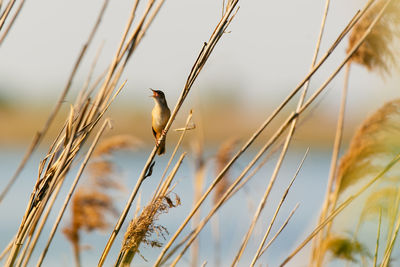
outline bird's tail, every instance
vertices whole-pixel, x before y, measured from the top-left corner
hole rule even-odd
[[[158,155],[161,155],[165,153],[165,144],[166,138],[164,138],[163,142],[162,140],[158,148]]]

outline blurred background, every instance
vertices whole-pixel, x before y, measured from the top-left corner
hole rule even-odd
[[[307,0],[299,2],[286,2],[272,3],[261,1],[257,4],[244,2],[240,4],[240,11],[230,27],[222,42],[217,47],[190,94],[185,109],[194,109],[194,114],[203,116],[203,121],[213,125],[204,129],[213,132],[205,136],[215,142],[226,135],[226,130],[239,136],[247,136],[288,94],[309,71],[324,7],[324,1]],[[2,123],[0,134],[0,144],[27,144],[38,127],[43,124],[68,79],[71,70],[79,52],[87,38],[101,7],[102,1],[42,1],[36,2],[27,1],[12,30],[0,48],[0,116]],[[153,102],[149,97],[149,87],[164,90],[170,106],[173,106],[185,82],[190,69],[204,41],[208,39],[216,22],[221,17],[222,1],[172,1],[165,4],[122,76],[122,80],[128,80],[127,85],[111,110],[116,125],[115,130],[129,132],[150,143],[151,139],[149,117]],[[363,68],[356,66],[352,69],[348,102],[348,114],[346,118],[345,137],[349,137],[360,120],[383,103],[398,96],[398,77],[382,79],[379,75],[367,71]],[[97,34],[73,83],[73,89],[63,105],[66,110],[78,91],[83,86],[98,48],[103,47],[93,77],[96,77],[106,69],[116,50],[130,10],[131,1],[115,1],[110,4]],[[339,75],[317,102],[319,111],[306,118],[297,138],[304,142],[319,139],[324,146],[331,141],[339,103],[343,77]],[[324,54],[355,13],[365,2],[358,0],[338,0],[331,4],[320,54]],[[347,45],[346,40],[334,53],[324,67],[312,79],[310,92],[319,87],[344,56]],[[219,120],[232,116],[231,123],[222,127]],[[141,128],[133,128],[137,119],[144,121]],[[320,126],[318,131],[313,130],[315,125]],[[185,117],[187,113],[181,112],[181,118]]]
[[[320,27],[325,1],[304,0],[300,1],[242,1],[237,15],[218,44],[193,87],[172,128],[182,128],[189,110],[193,110],[193,120],[197,128],[188,135],[184,145],[185,150],[192,151],[193,141],[204,137],[205,157],[212,162],[219,145],[230,137],[237,139],[240,147],[268,116],[308,73]],[[0,47],[0,185],[2,189],[13,174],[35,133],[42,127],[67,81],[79,52],[92,28],[103,1],[81,1],[27,0],[11,31]],[[106,115],[112,118],[114,129],[107,135],[132,134],[141,145],[134,153],[123,153],[118,155],[127,189],[129,193],[154,143],[150,128],[153,102],[149,88],[163,90],[172,110],[203,43],[207,41],[222,13],[222,1],[208,0],[176,0],[166,2],[127,66],[121,78],[128,82]],[[301,118],[287,162],[282,168],[282,178],[276,186],[277,191],[284,189],[294,172],[306,148],[311,146],[310,155],[298,179],[303,181],[295,186],[283,213],[288,213],[297,202],[301,202],[296,224],[290,226],[281,242],[266,257],[274,267],[302,240],[315,224],[324,195],[343,81],[341,72]],[[133,1],[111,0],[99,30],[86,55],[55,123],[0,209],[9,215],[4,220],[5,227],[0,235],[1,248],[8,243],[20,221],[27,199],[16,196],[29,196],[36,177],[38,164],[63,123],[70,106],[85,82],[96,54],[101,53],[92,77],[97,77],[108,67],[118,46]],[[399,97],[399,75],[383,77],[354,64],[351,71],[345,127],[343,152],[355,130],[367,116],[388,101]],[[226,207],[227,218],[235,218],[234,224],[227,227],[222,235],[227,248],[221,257],[223,266],[228,265],[249,223],[249,218],[238,216],[236,207],[244,203],[242,212],[251,217],[273,168],[272,163],[260,173],[260,178],[245,188],[244,193]],[[320,54],[324,54],[354,15],[367,2],[359,0],[338,0],[331,3]],[[177,209],[175,220],[182,220],[192,205],[192,182],[194,164],[191,157],[183,169],[181,181],[176,191],[182,198],[183,207]],[[344,58],[347,45],[346,39],[311,80],[310,93],[317,89]],[[59,232],[54,242],[56,251],[44,266],[51,266],[61,257],[67,260],[70,252],[65,238]],[[107,233],[88,241],[93,248],[83,258],[84,266],[94,266]],[[233,171],[234,178],[257,151],[257,145],[238,165]],[[201,259],[212,258],[213,250],[203,241]],[[173,131],[168,135],[167,151],[171,151],[179,135]],[[275,193],[263,219],[273,214],[273,204],[279,201],[280,193]],[[304,252],[292,266],[307,266],[309,256]],[[214,177],[214,166],[211,162],[207,169],[207,185]],[[153,181],[143,188],[144,203],[152,191]],[[278,122],[256,142],[263,145]],[[167,215],[165,224],[172,234],[176,226]],[[151,259],[159,253],[150,250],[142,254]],[[283,112],[289,114],[296,104],[296,98]],[[118,206],[122,209],[127,193],[120,197]],[[206,229],[204,240],[211,238],[210,229]],[[114,249],[118,252],[121,240],[115,242]],[[145,262],[138,258],[138,266],[146,266]],[[258,241],[250,245],[254,250]],[[259,226],[258,233],[262,233],[263,227]],[[278,120],[286,118],[281,114]],[[159,159],[162,165],[166,159]],[[63,266],[73,265],[67,262]]]

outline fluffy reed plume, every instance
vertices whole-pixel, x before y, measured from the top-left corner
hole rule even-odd
[[[93,154],[93,161],[89,164],[88,169],[92,183],[104,189],[110,188],[122,190],[126,189],[115,179],[117,175],[117,171],[118,167],[115,162],[110,158],[112,153],[121,150],[132,150],[136,148],[141,145],[140,141],[134,137],[130,135],[115,135],[117,136],[112,136],[102,141],[96,149]]]
[[[400,134],[400,100],[396,100],[386,104],[367,119],[357,131],[350,144],[348,151],[342,158],[338,169],[337,182],[334,194],[335,199],[341,196],[351,186],[357,183],[367,180],[369,185],[371,179],[381,173],[390,162],[400,154],[400,139],[398,138]],[[396,164],[389,172],[385,172],[379,180],[371,189],[370,194],[366,199],[363,211],[360,215],[358,223],[355,229],[355,237],[360,234],[360,226],[366,221],[373,221],[381,216],[388,218],[386,228],[388,236],[392,235],[394,223],[398,215],[399,200],[397,190],[391,190],[398,187],[399,179],[394,177],[398,176],[400,169]],[[353,223],[349,221],[345,222],[341,221],[341,228],[354,228]]]
[[[169,209],[176,207],[181,204],[179,196],[175,194],[175,200],[171,200],[170,194],[166,194],[158,197],[143,209],[142,213],[131,221],[125,234],[120,254],[117,261],[116,266],[129,266],[135,255],[137,253],[145,259],[140,253],[139,247],[142,243],[152,247],[162,247],[162,244],[159,239],[160,235],[165,240],[165,234],[169,234],[167,230],[164,226],[155,223],[161,214],[168,213]],[[152,237],[156,233],[157,238]]]
[[[77,190],[72,202],[72,218],[71,225],[64,228],[63,232],[73,245],[74,253],[77,265],[80,266],[80,253],[81,249],[80,242],[80,231],[84,230],[90,232],[96,230],[105,230],[109,225],[106,220],[106,214],[111,213],[117,216],[117,211],[114,206],[111,197],[96,190],[90,190],[83,188]]]
[[[398,44],[396,40],[398,41],[400,36],[400,1],[394,0],[390,4],[382,17],[374,27],[364,42],[352,57],[351,62],[355,62],[364,66],[369,70],[375,70],[384,73],[390,74],[390,68],[396,65],[397,58],[399,54]],[[360,38],[365,32],[378,13],[382,8],[386,2],[386,0],[378,0],[366,13],[356,26],[352,30],[349,40],[349,46],[346,52],[349,52]]]
[[[346,237],[334,235],[330,235],[324,241],[322,247],[323,252],[325,253],[329,251],[334,258],[341,259],[348,261],[357,262],[356,257],[360,255],[361,256],[370,256],[366,248],[359,242],[354,240],[350,237]]]
[[[234,139],[229,139],[222,144],[219,149],[216,156],[216,175],[218,175],[224,168],[229,162],[232,156],[233,151],[234,153],[234,148],[238,140]],[[224,175],[219,182],[216,187],[214,197],[214,203],[217,203],[222,196],[230,185],[228,172],[224,174]]]
[[[352,185],[366,177],[375,175],[391,160],[400,152],[400,139],[398,138],[400,134],[400,100],[395,100],[386,104],[365,121],[355,134],[350,144],[348,151],[341,159],[338,171],[338,180],[340,184],[337,186],[339,194]]]

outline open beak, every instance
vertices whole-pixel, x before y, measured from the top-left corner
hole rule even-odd
[[[154,94],[149,96],[149,97],[153,97],[153,98],[158,96],[157,92],[154,90],[150,88],[149,88],[153,93]]]

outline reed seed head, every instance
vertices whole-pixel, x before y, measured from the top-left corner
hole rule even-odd
[[[162,237],[165,239],[164,235],[168,233],[167,229],[163,226],[155,223],[158,219],[160,215],[164,213],[168,213],[169,209],[177,206],[181,204],[179,197],[175,193],[175,201],[172,200],[169,195],[160,196],[144,208],[141,214],[130,222],[124,237],[123,245],[121,250],[127,251],[131,251],[135,253],[139,253],[139,247],[141,243],[143,243],[152,247],[161,247],[162,244],[159,240],[151,238],[154,233],[158,236]]]
[[[363,43],[351,58],[351,62],[355,62],[365,67],[371,71],[377,71],[383,74],[390,74],[391,68],[397,65],[397,59],[399,55],[399,47],[398,43],[400,35],[400,1],[396,0],[391,2],[383,15],[375,25]],[[378,0],[375,4],[371,6],[361,19],[355,26],[350,34],[347,52],[349,52],[364,34],[372,22],[376,17],[385,4],[386,0]]]

